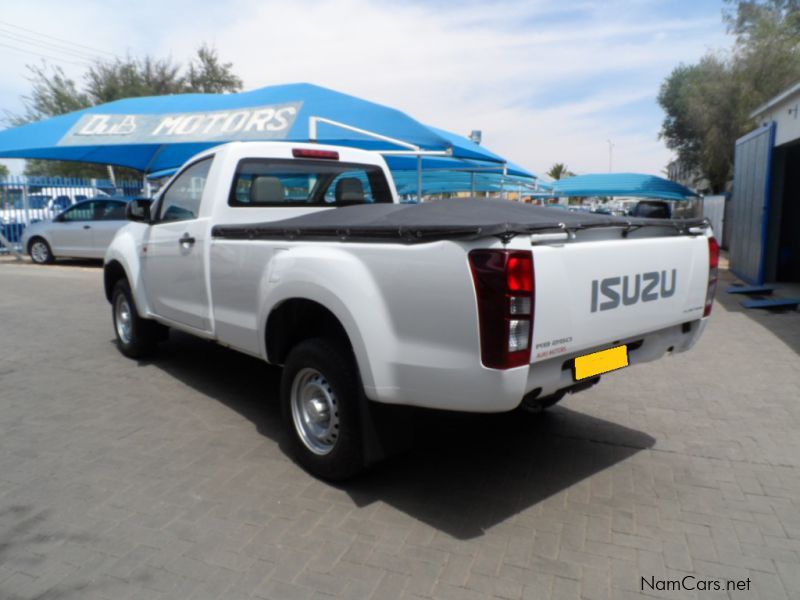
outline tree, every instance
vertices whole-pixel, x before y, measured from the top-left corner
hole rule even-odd
[[[563,163],[554,163],[551,167],[546,173],[547,176],[554,180],[558,180],[574,176],[575,174],[568,170],[567,166]]]
[[[190,62],[186,80],[188,91],[203,93],[215,93],[236,92],[242,90],[242,82],[240,78],[232,73],[232,63],[220,63],[216,51],[205,44],[198,49],[196,61]]]
[[[10,174],[8,167],[6,165],[0,164],[0,178],[4,178],[9,176]]]
[[[731,173],[735,140],[746,132],[749,126],[748,113],[742,101],[740,84],[730,65],[714,55],[707,55],[695,66],[678,66],[662,86],[658,99],[667,114],[662,126],[661,137],[665,139],[667,147],[675,151],[680,161],[703,174],[715,193],[723,191]]]
[[[58,67],[50,67],[45,64],[28,66],[32,88],[31,95],[23,97],[24,111],[23,115],[9,115],[12,124],[17,125],[31,122],[123,98],[184,93],[230,93],[242,90],[242,80],[232,72],[232,63],[221,63],[215,49],[203,44],[197,51],[196,55],[185,68],[169,59],[156,59],[149,56],[139,59],[129,57],[111,62],[95,62],[83,76],[83,86],[79,86]],[[74,177],[107,177],[107,168],[101,165],[55,161],[28,160],[25,171],[26,175],[52,175]],[[118,169],[118,174],[124,177],[138,176],[137,172],[127,169]]]
[[[710,52],[694,65],[678,65],[661,85],[658,101],[666,113],[660,134],[668,147],[676,152],[679,160],[708,179],[714,194],[723,191],[732,174],[733,154],[736,139],[754,127],[749,115],[759,105],[800,79],[800,1],[794,0],[726,0],[729,7],[724,14],[724,19],[735,38],[734,50],[728,55]]]

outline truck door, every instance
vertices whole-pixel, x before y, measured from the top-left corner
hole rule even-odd
[[[199,218],[202,197],[213,156],[190,165],[172,182],[162,195],[155,209],[157,213],[142,251],[141,263],[146,295],[152,311],[159,316],[179,324],[203,331],[211,331],[209,295],[207,289],[205,258],[209,232],[208,218]]]

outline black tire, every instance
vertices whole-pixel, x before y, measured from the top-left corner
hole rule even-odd
[[[55,258],[51,248],[46,240],[38,236],[31,239],[28,244],[28,252],[33,262],[37,264],[52,264]]]
[[[316,338],[300,342],[289,353],[283,371],[281,383],[281,401],[284,420],[289,436],[290,452],[299,464],[311,474],[324,480],[339,481],[352,477],[364,469],[363,437],[359,403],[366,402],[352,351],[346,343],[327,339]],[[298,390],[306,390],[313,394],[315,389],[322,393],[319,403],[327,406],[327,412],[316,410],[315,417],[328,414],[328,420],[323,419],[308,426],[309,420],[303,421],[303,415],[310,414],[299,407],[305,404],[295,398],[302,397]],[[307,429],[316,427],[329,433],[316,437]],[[315,441],[319,444],[316,451],[312,449]],[[320,447],[329,444],[331,448],[326,450]],[[308,425],[303,433],[303,422]],[[314,376],[315,371],[320,377]]]
[[[146,357],[152,354],[158,341],[164,339],[164,332],[166,328],[153,321],[141,318],[134,302],[128,281],[122,278],[114,285],[111,302],[112,306],[112,319],[118,348],[125,356],[137,359]],[[127,329],[119,326],[120,321],[128,325]],[[125,307],[127,307],[127,317],[125,317]]]

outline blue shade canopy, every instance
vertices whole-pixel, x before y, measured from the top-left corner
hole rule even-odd
[[[236,94],[187,94],[124,99],[0,132],[0,158],[22,158],[76,161],[118,165],[150,173],[176,168],[196,153],[222,143],[240,140],[310,141],[311,137],[310,124],[313,116],[404,142],[424,151],[448,152],[451,157],[497,164],[505,162],[503,158],[460,136],[421,124],[401,111],[311,84],[300,83],[268,87]],[[379,151],[394,151],[408,149],[401,145],[323,121],[317,121],[316,141]]]
[[[505,176],[496,172],[481,172],[473,173],[458,171],[424,171],[422,179],[422,194],[426,195],[446,193],[475,191],[480,192],[520,192],[524,195],[529,195],[534,189],[534,180],[527,177]],[[417,173],[413,171],[392,171],[398,193],[402,195],[415,195],[418,191]]]
[[[504,167],[507,175],[521,177],[532,181],[537,178],[529,171],[514,163],[502,163],[472,160],[463,160],[448,158],[426,156],[422,158],[422,170],[427,174],[434,171],[463,172],[482,172],[503,174]],[[393,172],[400,171],[411,171],[416,172],[418,163],[417,157],[404,155],[389,155],[385,157],[389,167]]]
[[[628,196],[682,201],[697,197],[697,193],[688,188],[677,183],[657,176],[632,173],[606,173],[602,174],[590,174],[571,177],[553,182],[553,191],[555,196],[567,197],[572,196]]]

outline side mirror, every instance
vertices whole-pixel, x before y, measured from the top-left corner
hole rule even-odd
[[[126,207],[126,218],[130,221],[136,222],[151,223],[151,216],[150,211],[152,203],[152,199],[134,199],[129,202]]]
[[[64,217],[63,213],[60,213],[53,217],[52,221],[57,222],[62,222],[64,221]]]

